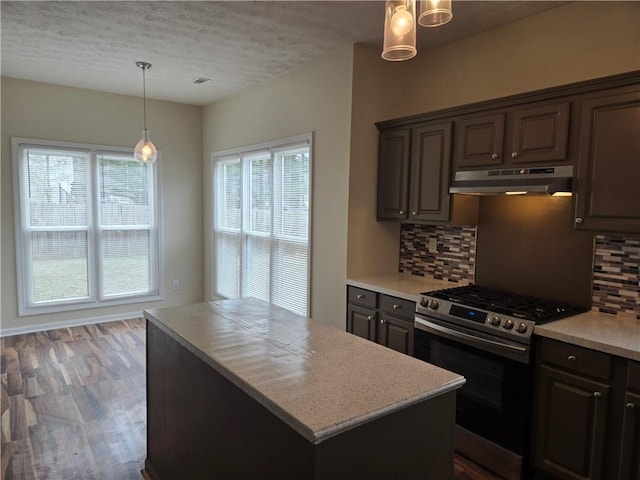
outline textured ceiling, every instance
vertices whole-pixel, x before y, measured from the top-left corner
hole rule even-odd
[[[147,74],[147,95],[152,98],[204,105],[284,73],[298,65],[311,61],[345,44],[365,42],[381,46],[384,8],[384,1],[262,1],[256,2],[234,1],[163,1],[149,2],[135,1],[39,2],[1,1],[1,70],[3,76],[131,95],[141,95],[141,72],[134,63],[141,60],[152,63],[153,67]],[[418,56],[420,51],[532,15],[567,2],[525,1],[454,1],[454,18],[451,23],[436,29],[420,28],[418,32]],[[210,77],[211,81],[197,86],[190,81],[196,77]]]

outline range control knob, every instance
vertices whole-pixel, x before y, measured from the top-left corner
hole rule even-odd
[[[428,302],[427,298],[423,297],[422,297],[419,302],[421,306],[426,308],[428,306]]]
[[[504,328],[508,330],[512,329],[514,326],[514,322],[510,319],[506,319],[503,323],[503,328]]]
[[[500,326],[501,322],[501,318],[499,316],[495,315],[493,315],[490,319],[490,324],[494,326]]]
[[[437,310],[439,307],[439,303],[437,300],[433,299],[430,299],[428,303],[428,307],[433,310]]]
[[[525,322],[520,322],[516,327],[516,331],[520,333],[525,333],[528,329],[528,328]]]

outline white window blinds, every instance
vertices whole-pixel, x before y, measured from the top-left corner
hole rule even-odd
[[[265,300],[303,315],[308,316],[309,292],[309,235],[311,163],[309,141],[299,144],[254,151],[214,159],[215,216],[214,223],[216,293],[229,298],[253,297]]]
[[[159,298],[159,263],[158,258],[159,236],[156,205],[157,186],[155,166],[136,163],[131,152],[97,150],[91,146],[67,148],[37,140],[13,138],[13,145],[16,161],[16,226],[20,308],[21,315],[58,311]]]

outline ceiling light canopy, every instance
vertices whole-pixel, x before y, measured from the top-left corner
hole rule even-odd
[[[415,0],[386,0],[385,5],[384,43],[383,47],[382,58],[389,61],[399,61],[411,59],[417,54],[416,43],[416,7]],[[453,19],[451,0],[420,0],[420,13],[417,24],[427,27],[435,27],[443,25]]]
[[[153,143],[150,141],[146,123],[146,92],[145,71],[151,68],[152,64],[140,61],[135,65],[142,69],[143,75],[143,130],[141,139],[134,148],[134,156],[137,161],[143,163],[155,163],[157,156],[157,150]]]

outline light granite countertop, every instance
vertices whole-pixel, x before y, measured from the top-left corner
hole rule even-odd
[[[423,292],[432,291],[464,285],[464,283],[454,283],[427,277],[423,277],[402,273],[388,275],[357,278],[348,278],[345,284],[366,289],[416,302],[418,295]]]
[[[554,339],[635,360],[640,361],[640,322],[632,315],[614,315],[602,313],[594,310],[564,319],[535,327],[534,334]],[[345,284],[417,302],[418,293],[464,285],[425,277],[414,276],[409,274],[399,273],[387,275],[347,279]]]
[[[244,391],[314,444],[374,419],[461,387],[465,381],[463,377],[319,322],[301,317],[285,310],[255,299],[242,299],[147,310],[145,316],[149,322],[158,327]]]
[[[634,360],[640,361],[640,322],[632,315],[611,315],[592,310],[584,313],[535,327],[534,334],[540,336],[554,339]]]

